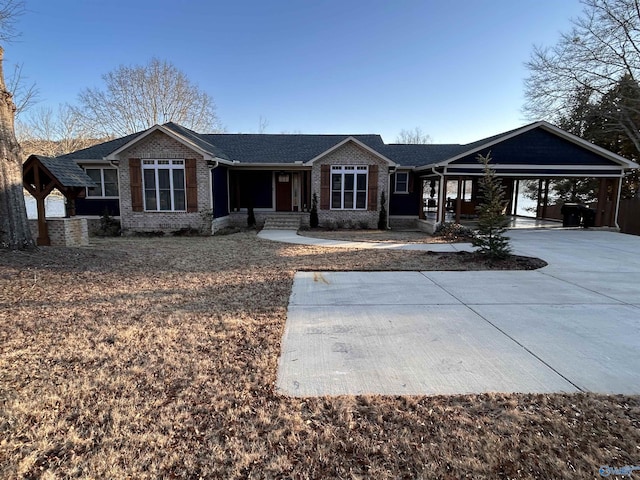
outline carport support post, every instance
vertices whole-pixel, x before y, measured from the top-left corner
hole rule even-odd
[[[418,182],[419,188],[418,186],[419,202],[419,210],[418,215],[419,219],[423,220],[425,219],[425,215],[424,208],[425,210],[424,194],[425,188],[424,190],[424,185],[426,181],[426,180],[422,178],[418,178]]]
[[[447,181],[445,176],[440,176],[438,182],[438,191],[437,193],[438,197],[437,206],[436,225],[444,222],[445,215],[446,209],[446,185]]]
[[[549,189],[550,179],[546,179],[545,181],[544,192],[544,199],[542,211],[542,219],[546,218],[547,214],[548,198]]]
[[[601,178],[599,187],[597,204],[596,208],[595,225],[597,227],[601,227],[603,220],[603,214],[605,206],[606,201],[607,185],[607,178]]]
[[[541,207],[542,191],[543,180],[539,178],[538,187],[537,198],[536,215],[537,219],[542,217]]]
[[[462,185],[463,181],[461,177],[458,178],[457,190],[456,209],[455,221],[458,225],[460,222],[461,218],[462,190]]]

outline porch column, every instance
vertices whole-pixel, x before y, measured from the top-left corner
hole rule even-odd
[[[424,196],[424,185],[426,181],[426,180],[419,178],[418,180],[419,188],[418,186],[419,202],[419,207],[418,218],[422,220],[426,219],[425,218],[425,214],[424,211],[425,207]]]
[[[542,216],[541,206],[542,192],[543,192],[542,188],[543,184],[543,180],[539,178],[538,187],[537,199],[536,214],[536,218],[541,218]]]
[[[596,207],[595,226],[599,227],[603,226],[603,215],[606,201],[607,185],[607,178],[601,178],[598,193],[598,198]]]
[[[43,188],[40,177],[40,170],[38,165],[35,165],[33,170],[34,176],[35,190],[33,194],[36,199],[38,219],[38,232],[37,245],[42,246],[48,246],[51,244],[48,232],[48,226],[46,222],[45,205],[45,200],[48,194]]]
[[[462,185],[463,181],[461,177],[458,178],[457,190],[456,207],[455,218],[455,222],[459,224],[461,219],[462,191]]]
[[[518,199],[519,193],[519,179],[515,181],[514,191],[513,200],[513,216],[517,216]]]
[[[544,201],[542,211],[542,219],[546,218],[547,214],[548,198],[549,189],[550,179],[546,179],[545,181],[544,190]]]
[[[436,223],[441,223],[445,221],[446,215],[446,194],[447,178],[443,176],[439,182],[439,193],[438,212],[436,220]]]

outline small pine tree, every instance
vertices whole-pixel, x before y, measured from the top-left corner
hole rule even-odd
[[[491,157],[489,152],[486,156],[478,155],[477,160],[484,166],[484,176],[479,180],[482,202],[477,208],[479,216],[477,235],[471,243],[478,248],[478,252],[487,255],[491,260],[507,258],[511,252],[511,248],[509,244],[509,237],[505,236],[508,221],[503,212],[506,205],[505,194],[502,184],[495,176],[495,172],[490,166]]]
[[[310,227],[313,228],[317,228],[319,224],[318,211],[318,203],[317,194],[313,192],[312,201],[312,206],[310,212]]]
[[[381,206],[379,214],[378,225],[378,230],[387,230],[387,213],[385,203],[386,205],[386,198],[385,193],[386,192],[382,191],[380,201]]]

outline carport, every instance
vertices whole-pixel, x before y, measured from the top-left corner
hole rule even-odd
[[[467,145],[462,145],[446,158],[432,158],[432,163],[415,169],[420,179],[420,222],[423,229],[430,231],[445,220],[448,214],[459,223],[462,218],[473,216],[480,197],[478,182],[483,174],[483,166],[478,160],[478,156],[491,155],[491,167],[503,184],[508,202],[505,214],[516,215],[521,182],[525,180],[537,181],[537,205],[535,216],[538,220],[549,218],[550,183],[554,178],[597,179],[599,184],[596,208],[595,226],[617,227],[617,215],[619,207],[622,179],[627,171],[637,167],[635,163],[545,122],[537,122],[530,125]]]

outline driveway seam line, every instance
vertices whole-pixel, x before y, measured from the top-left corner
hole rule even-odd
[[[558,371],[528,348],[482,315],[466,303],[462,301],[455,295],[439,284],[434,279],[427,277],[446,292],[458,301],[468,309],[505,336],[506,337],[518,345],[544,365],[574,387],[580,392],[584,392],[584,390]],[[502,305],[511,305],[509,304],[499,304]],[[422,271],[421,273],[426,276]],[[535,303],[530,305],[536,305]]]
[[[551,273],[545,272],[538,272],[544,275],[550,277],[568,284],[596,294],[603,297],[613,300],[615,304],[630,305],[634,305],[627,302],[622,301],[593,289],[578,284],[563,278],[559,278]]]
[[[487,323],[493,327],[522,348],[552,371],[562,378],[577,389],[579,391],[584,393],[586,391],[572,381],[553,367],[548,363],[532,351],[523,344],[507,333],[502,329],[486,318],[481,314],[469,305],[464,304],[467,308],[484,320]]]

